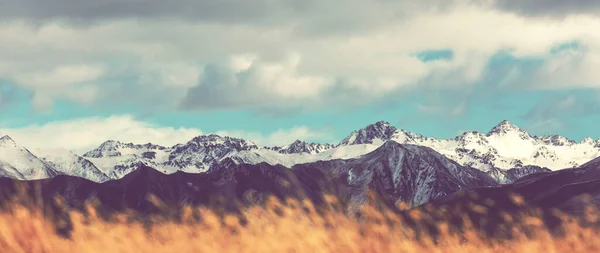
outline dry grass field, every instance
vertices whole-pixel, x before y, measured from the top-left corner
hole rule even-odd
[[[484,239],[474,230],[454,234],[450,232],[448,224],[439,223],[438,227],[442,233],[436,240],[416,239],[418,235],[402,223],[396,214],[378,211],[370,207],[364,207],[362,218],[356,219],[336,211],[318,215],[309,203],[291,201],[284,205],[276,201],[271,201],[267,208],[253,207],[244,211],[245,222],[233,215],[220,216],[203,209],[184,209],[178,221],[153,219],[153,226],[145,226],[140,222],[132,221],[124,214],[118,215],[112,220],[99,219],[91,207],[87,216],[76,212],[70,213],[73,229],[69,239],[55,234],[56,225],[32,209],[16,205],[11,210],[0,214],[0,253],[30,253],[79,252],[83,253],[182,252],[294,252],[298,253],[337,252],[474,252],[478,253],[499,252],[542,252],[546,253],[561,252],[600,252],[600,233],[590,228],[583,228],[572,222],[565,225],[564,236],[552,236],[544,227],[539,219],[532,217],[523,220],[522,229],[535,232],[526,236],[518,229],[513,229],[516,235],[513,239],[501,241]],[[412,214],[418,219],[419,213]]]

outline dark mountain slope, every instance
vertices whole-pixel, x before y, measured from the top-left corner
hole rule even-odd
[[[578,168],[547,172],[540,172],[527,175],[513,183],[496,187],[477,188],[466,191],[459,191],[455,193],[438,199],[426,205],[416,209],[432,215],[432,223],[452,220],[457,225],[463,224],[460,217],[467,215],[474,222],[475,226],[483,229],[491,235],[497,235],[505,222],[507,215],[516,221],[523,216],[534,214],[542,219],[543,223],[554,231],[561,223],[558,212],[577,219],[585,224],[591,224],[589,220],[585,220],[585,210],[591,207],[600,208],[600,163],[592,161]],[[441,213],[432,212],[429,210],[452,210],[451,212]]]
[[[23,184],[32,188],[35,184],[40,184],[43,200],[50,203],[54,195],[62,196],[72,208],[80,208],[93,199],[101,203],[104,209],[118,211],[130,209],[142,212],[158,212],[147,199],[149,195],[154,195],[168,206],[176,209],[184,205],[213,205],[218,198],[230,209],[234,208],[236,202],[249,204],[262,201],[268,195],[274,195],[282,199],[287,197],[298,198],[308,197],[317,204],[323,203],[322,194],[330,194],[336,196],[344,205],[354,207],[366,201],[366,195],[369,190],[373,190],[390,206],[395,206],[398,201],[416,205],[422,204],[432,199],[450,194],[459,189],[467,189],[476,187],[497,185],[488,175],[475,169],[461,166],[428,148],[409,145],[402,145],[392,141],[369,154],[355,159],[326,161],[297,165],[290,169],[282,166],[275,166],[262,163],[254,165],[240,164],[231,159],[226,159],[219,163],[214,163],[207,173],[192,174],[181,172],[167,175],[139,163],[133,172],[118,180],[114,180],[103,183],[96,183],[76,177],[60,176],[50,179],[22,182],[6,179],[0,180],[0,188],[5,196],[16,194],[16,184]]]

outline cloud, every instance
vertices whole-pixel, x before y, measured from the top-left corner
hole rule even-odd
[[[563,17],[572,14],[585,14],[600,15],[600,2],[593,0],[571,0],[569,1],[557,0],[494,0],[495,7],[505,10],[514,12],[525,15],[536,16],[548,16]]]
[[[600,100],[597,92],[584,90],[580,92],[572,92],[569,94],[564,95],[554,94],[546,96],[523,116],[527,120],[533,124],[533,128],[538,128],[546,132],[560,128],[567,127],[573,125],[577,118],[600,114]],[[549,129],[544,129],[545,126]]]
[[[532,125],[527,128],[530,129],[528,130],[543,133],[541,134],[555,133],[554,131],[560,130],[566,127],[566,123],[562,121],[557,119],[546,119],[548,120],[544,120],[536,122]]]
[[[42,0],[12,1],[0,10],[0,45],[0,78],[11,81],[32,93],[32,102],[38,110],[49,109],[56,100],[70,100],[86,106],[138,106],[150,110],[214,110],[238,108],[267,111],[315,110],[335,106],[362,105],[424,90],[463,90],[479,84],[486,74],[485,66],[498,51],[507,51],[515,58],[548,58],[546,64],[531,74],[515,65],[514,79],[520,86],[565,89],[574,85],[591,87],[600,83],[596,72],[600,47],[600,35],[588,31],[600,29],[600,17],[568,15],[563,19],[541,20],[495,9],[491,5],[470,1],[377,1],[373,3],[359,0],[351,0],[342,5],[337,1],[258,0],[252,3],[177,0],[168,4],[157,1],[113,0],[106,2],[59,0],[50,5]],[[574,52],[566,51],[547,57],[548,53],[556,46],[571,41],[578,41],[583,47]],[[419,59],[418,52],[453,52],[445,60],[425,61]]]
[[[600,44],[595,47],[583,48],[572,48],[561,51],[547,58],[542,66],[533,73],[532,80],[532,86],[539,89],[544,88],[562,89],[575,87],[592,88],[600,88],[600,73],[597,71],[600,67]]]
[[[372,3],[359,0],[346,0],[343,5],[336,0],[254,0],[250,2],[246,1],[174,0],[167,3],[159,0],[111,0],[100,2],[89,0],[56,0],[51,3],[41,0],[25,0],[4,4],[0,12],[0,17],[7,19],[22,19],[40,22],[59,19],[65,19],[75,22],[97,22],[118,19],[178,19],[194,22],[261,25],[294,24],[304,31],[312,33],[321,33],[329,30],[338,31],[348,27],[355,31],[357,25],[366,28],[376,27],[386,21],[408,15],[413,11],[429,8],[433,6],[440,8],[447,8],[460,1],[425,0],[420,5],[408,0],[392,1],[378,0]],[[330,9],[337,9],[331,13]]]
[[[107,118],[93,117],[59,121],[55,121],[41,125],[33,125],[20,128],[8,128],[0,129],[0,135],[9,135],[17,142],[27,147],[36,148],[55,148],[60,147],[69,149],[81,154],[94,148],[107,140],[116,140],[124,142],[141,143],[146,143],[151,142],[157,144],[168,146],[188,141],[194,137],[202,134],[202,131],[192,128],[178,128],[157,126],[147,123],[135,120],[132,116],[126,115],[120,116],[112,116]]]
[[[317,99],[329,82],[324,78],[298,75],[297,68],[300,60],[298,55],[293,55],[281,62],[263,62],[253,56],[243,55],[232,58],[230,66],[209,65],[204,68],[199,84],[189,90],[182,106],[187,109],[237,108],[271,106],[275,104],[283,107]]]
[[[89,84],[97,80],[102,74],[104,70],[99,67],[80,65],[62,66],[56,67],[49,71],[45,72],[31,73],[16,75],[14,78],[16,82],[32,90],[35,90],[33,100],[34,108],[41,111],[47,111],[52,109],[53,100],[59,98],[66,98],[84,104],[92,102],[97,95],[98,86],[90,86]]]
[[[565,96],[548,96],[539,103],[537,104],[525,114],[525,118],[530,120],[541,121],[546,121],[554,119],[562,114],[563,114],[573,108],[577,103],[577,98],[573,95]]]
[[[173,17],[179,17],[209,21],[224,21],[228,20],[243,21],[248,21],[259,19],[273,9],[281,9],[281,1],[266,1],[262,0],[249,2],[243,1],[198,1],[178,0],[167,3],[163,1],[153,0],[147,1],[125,0],[112,0],[100,2],[89,0],[78,1],[74,0],[58,0],[51,3],[40,0],[25,0],[5,3],[0,14],[3,18],[23,18],[42,21],[50,19],[65,18],[76,20],[99,20],[138,17],[156,18]]]
[[[30,148],[66,148],[80,154],[91,150],[108,140],[115,140],[128,143],[143,144],[148,142],[165,146],[169,146],[187,142],[195,137],[206,133],[197,128],[173,127],[160,126],[137,120],[132,115],[119,115],[106,118],[98,117],[91,117],[49,122],[45,124],[28,126],[17,128],[0,128],[0,136],[8,135],[21,145]],[[244,138],[254,142],[259,145],[268,146],[289,144],[298,139],[307,140],[323,139],[327,140],[332,137],[328,132],[316,131],[304,126],[300,126],[289,129],[281,129],[268,134],[238,130],[231,130],[217,131],[215,134]]]
[[[263,134],[255,132],[250,132],[239,130],[220,131],[216,133],[220,135],[231,136],[251,140],[259,146],[281,146],[289,144],[297,140],[307,141],[322,140],[331,140],[332,136],[331,133],[322,131],[316,131],[305,126],[300,126],[289,129],[281,129],[269,134]]]
[[[42,85],[51,88],[59,88],[62,86],[68,86],[74,84],[85,82],[94,81],[102,75],[103,69],[98,67],[86,66],[61,66],[55,68],[48,72],[44,72],[26,76],[17,76],[15,81],[29,85]]]
[[[456,118],[464,115],[468,109],[468,103],[466,99],[454,105],[444,105],[446,106],[438,105],[429,105],[417,104],[417,111],[422,113],[435,115],[439,115],[443,117],[450,118]]]

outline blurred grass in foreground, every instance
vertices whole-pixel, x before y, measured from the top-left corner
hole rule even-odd
[[[451,226],[443,222],[436,223],[441,235],[435,239],[423,239],[414,228],[405,225],[397,213],[379,210],[371,206],[366,206],[362,209],[360,218],[351,218],[343,212],[334,210],[319,214],[309,201],[300,202],[293,199],[284,204],[271,198],[265,208],[256,206],[248,208],[241,216],[232,214],[218,215],[205,209],[184,208],[178,220],[150,217],[152,226],[148,226],[136,219],[130,219],[130,215],[119,214],[110,220],[100,219],[93,208],[89,208],[86,215],[76,212],[70,212],[72,229],[69,240],[57,235],[54,230],[62,225],[51,222],[39,211],[18,205],[0,214],[0,252],[8,253],[17,252],[79,252],[83,253],[150,252],[308,252],[435,252],[542,252],[546,253],[561,252],[600,252],[600,233],[592,228],[582,227],[564,217],[563,236],[555,236],[547,231],[539,218],[527,217],[519,219],[521,224],[512,227],[515,236],[509,240],[496,240],[484,239],[477,230],[467,227],[459,233],[452,232]],[[425,216],[418,212],[408,214],[418,221]],[[526,236],[522,231],[529,231]]]

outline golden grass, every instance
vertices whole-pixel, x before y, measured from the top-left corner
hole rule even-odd
[[[471,252],[481,253],[502,252],[542,252],[546,253],[563,252],[600,252],[600,233],[593,229],[581,227],[572,222],[565,226],[567,236],[555,237],[545,230],[539,219],[532,217],[525,219],[524,225],[535,232],[530,238],[517,232],[515,239],[501,242],[485,240],[473,229],[459,234],[450,233],[449,225],[444,223],[437,224],[443,234],[436,243],[430,240],[416,240],[415,232],[403,225],[398,215],[387,211],[377,211],[369,205],[363,209],[363,218],[358,220],[334,211],[318,216],[310,203],[291,200],[285,205],[271,200],[268,208],[250,207],[242,214],[248,222],[241,225],[239,216],[233,215],[219,216],[207,210],[187,208],[182,211],[182,221],[166,220],[154,220],[154,225],[149,228],[138,222],[128,222],[125,215],[119,215],[115,221],[105,221],[97,218],[93,209],[89,209],[89,216],[74,212],[70,214],[73,222],[73,229],[69,240],[54,233],[55,226],[40,213],[17,205],[11,211],[0,214],[0,253],[68,252],[97,253],[140,252],[265,252],[307,252],[311,253],[324,252]],[[201,221],[196,220],[197,216],[201,217]]]

